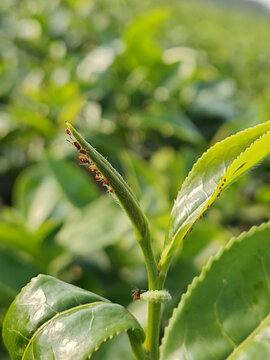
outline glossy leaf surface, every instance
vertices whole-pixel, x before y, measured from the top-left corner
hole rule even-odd
[[[243,360],[266,359],[270,358],[269,334],[270,322],[270,221],[258,227],[254,227],[247,233],[242,234],[238,239],[232,239],[221,253],[214,258],[204,267],[200,276],[194,280],[183,297],[178,307],[174,312],[165,333],[161,348],[161,360]]]
[[[137,321],[126,309],[117,304],[112,304],[107,300],[95,294],[48,276],[40,275],[30,282],[20,293],[10,307],[4,322],[3,333],[4,342],[13,360],[25,359],[53,359],[78,360],[85,359],[98,349],[102,342],[122,331],[127,331],[139,341],[144,341],[144,333]]]
[[[190,229],[192,225],[214,201],[226,187],[259,162],[270,153],[270,121],[240,132],[216,144],[207,151],[196,163],[184,182],[173,207],[165,241],[165,244],[160,263],[161,268],[166,262],[168,264],[176,248]]]

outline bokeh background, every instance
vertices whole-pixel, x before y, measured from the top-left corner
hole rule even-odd
[[[23,286],[37,273],[45,273],[90,290],[129,307],[144,325],[146,318],[144,303],[132,301],[131,290],[135,288],[147,289],[146,274],[142,257],[129,221],[118,205],[95,182],[88,170],[78,164],[74,149],[65,140],[65,121],[71,122],[117,169],[133,188],[150,220],[155,251],[160,253],[172,205],[183,180],[196,160],[209,146],[242,129],[270,119],[270,14],[267,7],[251,1],[138,0],[1,0],[0,5],[0,326],[11,302]],[[164,312],[163,325],[188,285],[208,259],[232,237],[270,218],[270,162],[268,158],[257,168],[230,187],[195,227],[175,259],[166,284],[173,297]],[[121,336],[106,344],[93,358],[106,360],[132,359],[125,336]],[[0,359],[9,359],[0,341]]]

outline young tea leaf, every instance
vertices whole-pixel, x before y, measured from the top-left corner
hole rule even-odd
[[[97,169],[100,173],[102,177],[108,181],[109,186],[128,215],[133,224],[138,231],[141,235],[141,239],[143,239],[146,232],[148,232],[148,222],[144,214],[141,209],[139,204],[133,192],[129,186],[124,180],[121,176],[103,156],[81,137],[81,135],[69,124],[67,124],[69,130],[74,137],[85,152],[87,156],[89,156],[90,160],[86,157],[79,157],[87,164],[92,162]]]
[[[74,146],[84,156],[78,156],[81,162],[88,165],[90,170],[95,171],[97,180],[102,182],[109,190],[109,192],[114,194],[131,221],[135,229],[138,241],[143,252],[149,277],[149,287],[152,287],[155,281],[157,273],[157,266],[152,249],[149,226],[148,221],[137,200],[132,190],[122,177],[104,157],[76,131],[71,124],[67,124],[66,133],[70,136]],[[74,142],[72,137],[76,140]]]
[[[267,156],[270,152],[270,121],[264,123],[240,132],[216,144],[207,151],[196,163],[184,182],[173,207],[167,232],[164,247],[159,266],[166,273],[172,256],[174,252],[197,219],[202,215],[207,208],[211,206],[216,198],[220,196],[223,190],[230,184]]]
[[[123,331],[127,331],[132,338],[140,344],[144,339],[144,332],[135,318],[123,307],[117,304],[112,304],[107,300],[97,295],[43,274],[35,278],[24,288],[11,305],[4,321],[3,332],[3,338],[12,360],[49,359],[81,360],[89,358],[93,352],[97,350],[104,341]]]
[[[187,359],[198,360],[239,360],[270,359],[269,335],[270,317],[270,221],[258,227],[254,227],[247,233],[242,234],[238,239],[232,239],[221,253],[214,258],[204,267],[200,276],[194,280],[183,297],[178,307],[174,312],[165,333],[161,348],[161,360]]]

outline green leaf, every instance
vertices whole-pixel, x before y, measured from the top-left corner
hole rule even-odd
[[[101,197],[101,198],[93,202],[81,211],[77,210],[72,212],[60,231],[57,235],[57,242],[74,254],[79,255],[86,255],[110,245],[123,238],[124,235],[132,228],[130,223],[121,210],[109,197]]]
[[[27,126],[33,129],[39,133],[45,136],[49,137],[54,135],[56,131],[56,128],[54,124],[47,118],[42,115],[22,107],[18,107],[12,106],[14,107],[10,107],[10,112],[12,116],[12,119],[18,123],[18,124],[22,124]]]
[[[9,351],[12,360],[41,358],[46,359],[63,359],[67,360],[88,358],[103,342],[122,331],[127,331],[141,343],[144,339],[144,332],[134,317],[124,308],[117,304],[112,304],[107,300],[95,294],[66,283],[46,275],[39,275],[30,282],[21,292],[12,304],[4,321],[3,334],[4,343]]]
[[[59,188],[53,177],[48,177],[48,172],[43,163],[38,165],[35,165],[26,169],[21,173],[16,181],[14,192],[14,201],[16,206],[21,212],[26,220],[29,229],[34,230],[38,229],[41,225],[51,214],[62,197],[59,193]],[[42,204],[42,207],[39,205]]]
[[[97,198],[98,194],[98,190],[96,186],[92,181],[90,177],[88,178],[86,174],[81,170],[73,164],[69,163],[63,159],[57,160],[52,155],[47,154],[46,159],[50,170],[65,194],[71,203],[75,206],[79,208],[88,204],[93,200]]]
[[[264,123],[240,132],[216,144],[207,151],[195,164],[184,182],[173,207],[167,232],[163,251],[159,265],[163,270],[165,274],[167,272],[172,255],[194,223],[214,201],[226,187],[259,162],[269,154],[270,150],[270,121]]]
[[[0,216],[0,243],[13,247],[24,250],[30,254],[35,255],[41,239],[37,237],[35,233],[29,231],[26,226],[17,219],[15,211],[11,211],[10,215],[14,217],[13,219],[10,219],[6,216]]]
[[[125,58],[125,65],[130,65],[130,67],[135,67],[140,65],[151,66],[161,59],[161,49],[159,45],[155,40],[154,36],[157,31],[160,27],[163,22],[169,17],[170,13],[167,8],[158,8],[160,9],[155,9],[143,15],[136,18],[129,26],[126,30],[125,35],[126,50],[124,60]]]
[[[168,111],[168,109],[164,107],[159,107],[157,112],[151,113],[147,113],[143,112],[143,114],[138,113],[134,116],[139,125],[141,129],[153,129],[160,132],[165,135],[170,136],[174,136],[179,139],[185,141],[190,142],[194,144],[204,144],[204,139],[200,132],[190,119],[180,112],[174,111],[175,110]]]
[[[147,219],[138,202],[132,190],[122,177],[104,157],[87,142],[82,137],[73,127],[72,125],[67,123],[68,130],[75,139],[86,153],[85,157],[86,163],[93,163],[98,170],[104,185],[106,180],[110,189],[123,208],[134,226],[138,241],[141,247],[148,272],[149,282],[149,288],[153,290],[156,277],[158,271],[152,248],[148,219]]]
[[[204,360],[243,360],[266,359],[270,358],[269,336],[270,318],[270,253],[269,249],[270,237],[270,221],[258,227],[253,227],[248,233],[244,233],[237,239],[232,239],[223,250],[204,267],[200,276],[194,280],[183,297],[178,307],[174,312],[165,333],[161,348],[161,360],[181,359]]]

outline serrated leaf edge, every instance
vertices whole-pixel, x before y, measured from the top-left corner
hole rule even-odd
[[[85,308],[89,308],[100,305],[101,304],[105,304],[110,305],[110,303],[109,303],[101,301],[98,302],[88,303],[71,308],[61,312],[51,318],[47,321],[39,328],[37,330],[32,336],[29,340],[29,341],[24,351],[22,358],[22,360],[24,359],[31,344],[34,340],[34,338],[38,336],[48,324],[54,321],[59,317],[63,316],[68,313],[71,312],[77,311],[79,309]],[[135,331],[134,327],[130,328],[127,328],[122,330],[118,330],[112,333],[108,334],[102,339],[104,340],[99,341],[97,346],[87,355],[87,358],[90,359],[93,353],[97,351],[104,341],[105,343],[108,339],[112,340],[115,335],[119,335],[121,331],[122,332]]]
[[[219,251],[216,255],[211,256],[209,260],[206,265],[204,265],[199,276],[196,276],[188,287],[186,293],[182,295],[181,299],[178,306],[174,309],[171,317],[167,325],[164,330],[164,335],[161,341],[160,350],[161,352],[166,339],[167,334],[169,334],[170,330],[170,325],[174,320],[176,316],[176,312],[181,311],[184,306],[191,296],[194,289],[198,284],[203,282],[207,273],[211,270],[213,264],[219,260],[225,252],[229,251],[235,243],[241,242],[245,237],[253,235],[256,231],[262,231],[265,227],[270,226],[270,220],[258,226],[254,226],[249,230],[241,233],[240,236],[231,238],[229,242],[221,249]]]
[[[266,135],[270,133],[270,130],[268,130],[255,140],[243,151],[236,157],[230,165],[220,181],[217,186],[208,202],[205,205],[192,224],[187,228],[186,232],[183,233],[183,238],[179,239],[179,243],[188,233],[197,220],[199,219],[210,206],[212,206],[219,193],[219,189],[223,182],[225,176],[228,171],[233,165],[242,156],[257,142]],[[203,154],[196,162],[188,174],[181,187],[178,193],[179,194],[182,190],[186,183],[189,179],[190,174],[197,168],[199,162],[211,151],[215,148],[215,146],[226,142],[230,140],[234,137],[238,136],[246,131],[251,130],[259,126],[261,125],[256,126],[243,130],[217,143],[211,147],[205,152]],[[162,258],[167,256],[174,242],[178,235],[180,228],[179,228],[172,238],[170,242],[165,246],[162,252],[161,259],[159,263],[159,267],[161,267],[163,263]],[[228,184],[225,184],[222,189],[221,192],[231,185],[233,181]],[[270,124],[270,120],[262,124],[262,126],[268,123]],[[173,211],[174,205],[171,211]],[[177,201],[177,197],[175,201]],[[184,222],[182,225],[183,226]],[[180,244],[176,245],[177,246]]]

